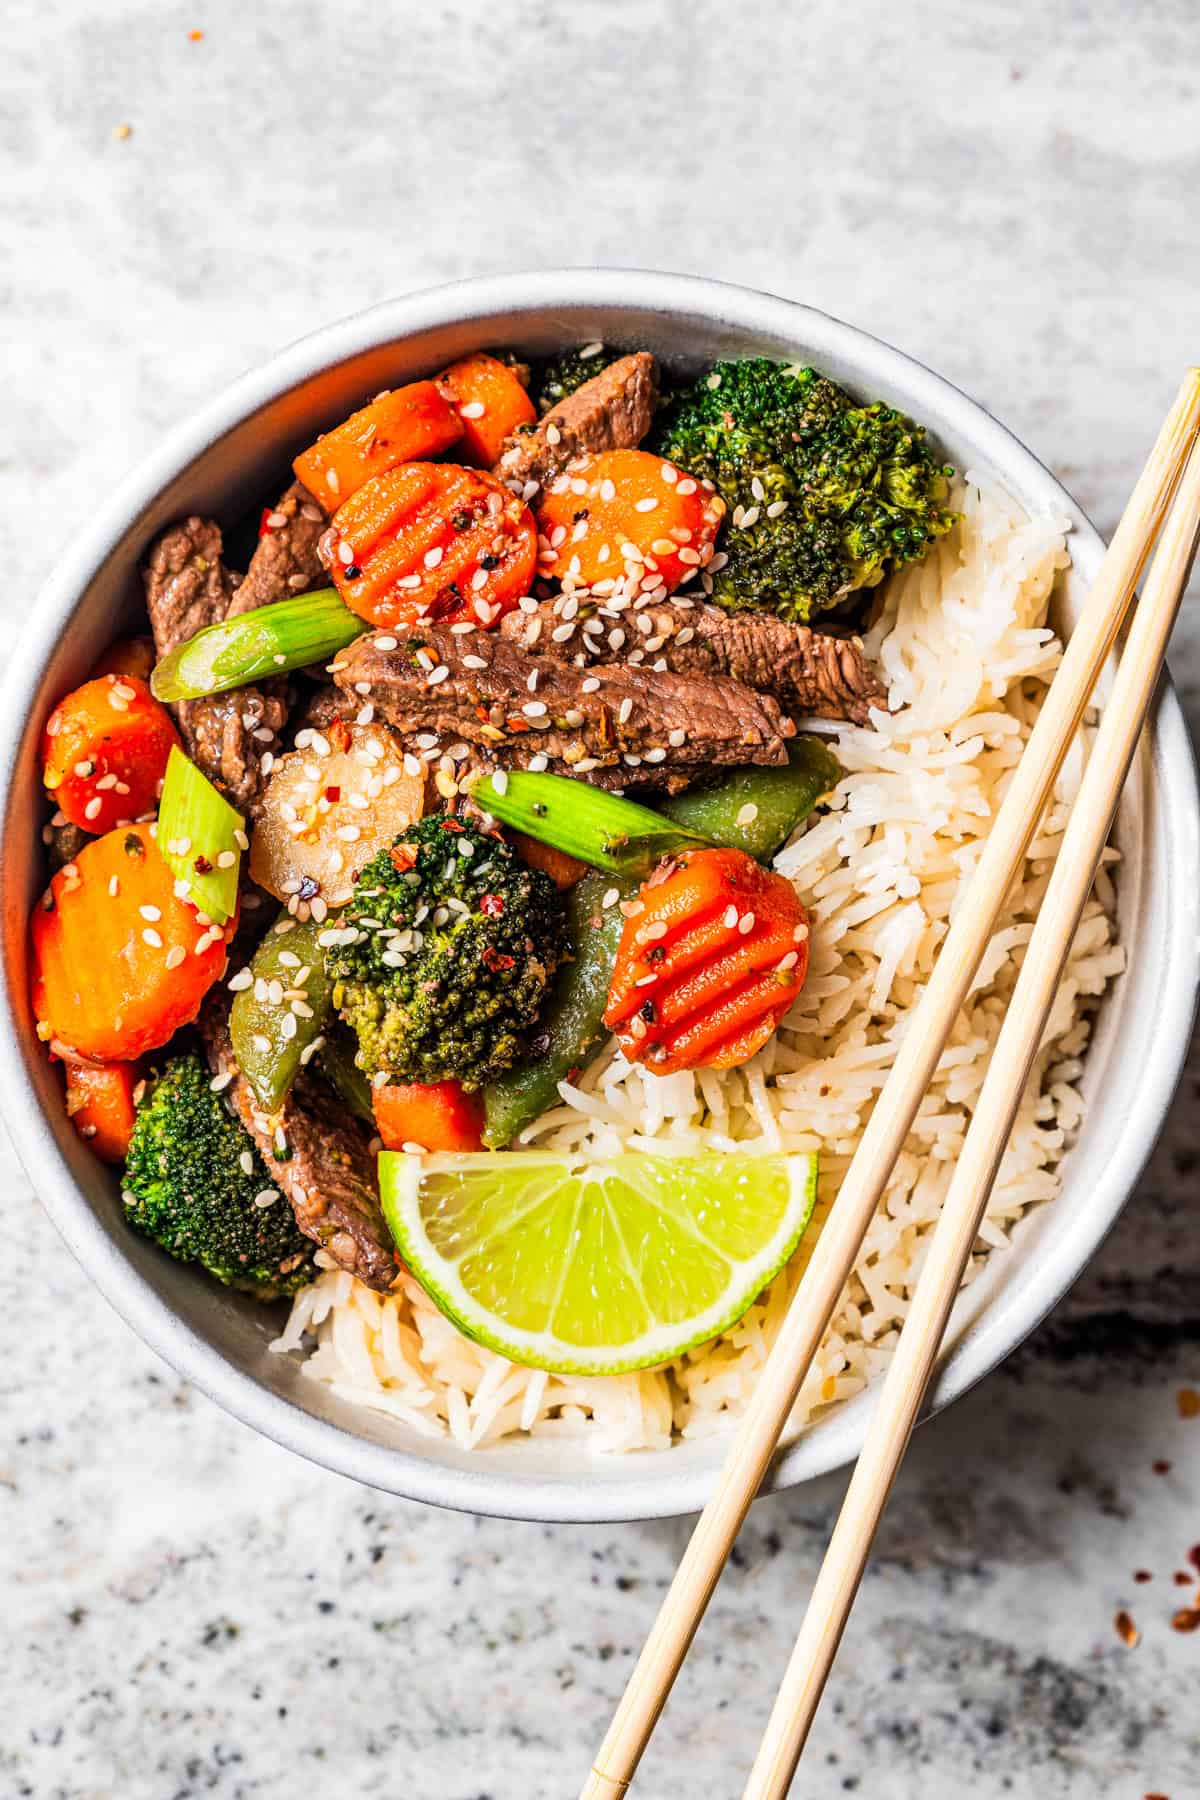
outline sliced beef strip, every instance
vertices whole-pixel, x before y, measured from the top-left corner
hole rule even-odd
[[[584,775],[595,768],[620,769],[627,784],[643,784],[663,773],[725,765],[782,765],[787,759],[784,738],[793,734],[774,700],[725,677],[683,675],[624,664],[600,665],[590,671],[529,654],[496,633],[455,634],[450,628],[422,623],[409,628],[362,636],[340,655],[333,667],[338,686],[359,696],[364,686],[378,716],[422,747],[419,735],[478,746],[509,767],[509,753],[544,756]]]
[[[228,1028],[228,1007],[223,998],[205,1007],[199,1025],[213,1074],[234,1076],[224,1091],[240,1121],[257,1146],[273,1183],[288,1197],[300,1232],[326,1250],[338,1265],[378,1291],[388,1291],[397,1274],[394,1247],[382,1215],[378,1195],[375,1160],[365,1128],[350,1116],[333,1091],[305,1072],[298,1077],[278,1114],[270,1118],[261,1111],[249,1084],[234,1061]],[[281,1130],[290,1155],[279,1158],[276,1133]]]
[[[693,675],[724,674],[776,699],[787,714],[869,723],[869,707],[887,708],[887,694],[864,656],[860,640],[824,634],[765,614],[731,613],[699,603],[667,602],[612,614],[595,604],[580,603],[575,630],[563,640],[566,626],[561,616],[562,599],[543,601],[536,612],[514,611],[501,622],[501,633],[523,648],[583,667],[612,660],[614,653],[609,641],[609,629],[618,627],[626,634],[622,654],[654,667],[661,663],[674,672]]]
[[[274,680],[198,700],[179,702],[172,706],[191,758],[240,811],[252,813],[262,788],[262,758],[267,751],[277,752],[287,716],[287,682]],[[153,546],[144,571],[146,602],[158,655],[162,657],[203,628],[227,618],[241,590],[221,560],[222,535],[214,521],[193,516],[163,533]]]
[[[516,431],[507,441],[493,472],[516,491],[523,492],[532,481],[539,488],[581,454],[636,447],[649,430],[657,395],[657,365],[652,354],[642,351],[620,358],[553,407],[534,428]]]
[[[328,579],[318,553],[318,544],[328,525],[328,517],[318,501],[301,482],[293,482],[268,518],[243,580],[232,596],[226,616],[233,617],[328,584]]]

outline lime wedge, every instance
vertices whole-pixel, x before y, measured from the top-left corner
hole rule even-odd
[[[592,1165],[544,1152],[420,1155],[384,1151],[378,1160],[384,1213],[404,1262],[439,1307],[468,1337],[520,1364],[573,1374],[613,1374],[662,1363],[714,1337],[737,1321],[795,1250],[813,1212],[818,1162],[815,1154],[665,1157],[626,1152]]]

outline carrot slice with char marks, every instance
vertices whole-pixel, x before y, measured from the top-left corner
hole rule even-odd
[[[622,931],[604,1021],[617,1034],[626,1056],[664,1074],[697,1067],[731,1067],[750,1058],[767,1040],[793,1004],[807,970],[808,928],[805,912],[791,884],[737,850],[712,848],[689,852],[664,862],[644,885]]]
[[[347,500],[369,479],[405,462],[436,456],[456,443],[463,434],[462,421],[434,381],[424,380],[382,393],[294,459],[293,468],[298,479],[331,511]]]
[[[414,461],[367,482],[335,516],[332,572],[342,598],[350,608],[376,627],[409,623],[427,614],[432,619],[492,626],[529,591],[536,563],[536,529],[529,509],[490,474],[453,465]]]

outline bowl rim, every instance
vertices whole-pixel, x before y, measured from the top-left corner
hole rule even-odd
[[[332,364],[428,329],[548,306],[562,312],[627,308],[701,318],[808,344],[816,355],[839,356],[894,375],[929,395],[929,415],[972,438],[1016,484],[1071,513],[1076,564],[1096,565],[1103,541],[1056,477],[998,419],[943,377],[878,337],[812,307],[754,289],[697,276],[618,268],[566,268],[468,279],[398,296],[316,329],[237,378],[178,425],[138,463],[60,557],[43,586],[0,685],[0,804],[7,822],[22,734],[50,654],[88,584],[135,521],[174,478],[242,420]],[[672,1516],[700,1509],[716,1481],[719,1464],[638,1476],[636,1455],[626,1459],[629,1472],[592,1482],[434,1463],[417,1453],[364,1438],[270,1390],[197,1335],[108,1240],[64,1160],[30,1081],[14,999],[5,980],[0,1028],[0,1102],[11,1137],[36,1194],[75,1257],[126,1323],[177,1371],[242,1422],[318,1465],[398,1496],[485,1515],[558,1522],[619,1521]],[[1090,1197],[1088,1223],[1048,1254],[1001,1322],[987,1311],[941,1366],[925,1417],[961,1395],[1020,1343],[1070,1287],[1116,1220],[1147,1160],[1173,1096],[1186,1055],[1200,982],[1200,940],[1193,915],[1175,907],[1170,948],[1178,975],[1163,991],[1153,1054],[1143,1073],[1138,1120],[1129,1119],[1115,1154]],[[1200,803],[1190,739],[1175,691],[1165,676],[1150,731],[1154,780],[1189,827],[1172,833],[1171,851],[1193,893],[1200,891]],[[803,1456],[804,1436],[778,1455],[763,1492],[777,1491],[829,1471],[858,1453],[862,1424],[824,1438],[818,1455]]]

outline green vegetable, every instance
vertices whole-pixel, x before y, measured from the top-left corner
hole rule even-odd
[[[752,359],[718,363],[689,387],[670,396],[660,410],[649,446],[695,475],[712,481],[731,511],[721,547],[729,560],[712,575],[713,599],[729,609],[765,610],[804,622],[856,590],[876,585],[888,572],[923,557],[958,517],[945,507],[950,471],[926,445],[924,429],[882,402],[859,406],[842,388],[813,370]]]
[[[173,874],[188,885],[187,899],[216,924],[224,924],[236,910],[241,851],[248,846],[242,817],[177,746],[171,748],[161,794],[156,842]]]
[[[375,1130],[375,1120],[371,1083],[358,1067],[355,1059],[356,1045],[352,1034],[338,1024],[326,1036],[318,1059],[319,1069],[352,1114]]]
[[[499,781],[487,776],[471,789],[474,802],[505,824],[611,874],[645,875],[665,855],[706,842],[702,834],[665,820],[662,814],[575,778],[536,772],[510,771]]]
[[[333,589],[323,589],[281,601],[203,629],[164,658],[152,672],[150,686],[157,699],[166,702],[200,698],[323,661],[363,634],[365,622],[344,605]]]
[[[222,1283],[269,1299],[296,1291],[311,1280],[314,1245],[298,1232],[287,1200],[274,1189],[257,1149],[212,1088],[208,1069],[197,1052],[173,1056],[158,1077],[149,1082],[138,1106],[121,1193],[129,1222],[179,1260],[197,1262]],[[271,1204],[256,1205],[258,1196],[276,1192]]]
[[[288,922],[290,929],[281,934],[273,927],[260,944],[249,967],[251,983],[236,993],[230,1013],[230,1031],[234,1057],[265,1112],[277,1112],[302,1064],[311,1058],[312,1046],[324,1031],[332,1009],[332,983],[326,975],[325,952],[317,939],[329,925]]]
[[[788,743],[788,768],[747,767],[724,776],[712,786],[696,787],[661,801],[661,810],[680,826],[699,833],[714,843],[742,850],[762,862],[770,859],[842,776],[841,767],[831,750],[818,737],[800,736]]]
[[[620,354],[595,344],[581,347],[592,353],[584,356],[581,349],[567,350],[550,359],[538,369],[534,382],[534,396],[539,412],[543,414],[608,366]]]
[[[471,1091],[515,1062],[559,961],[564,933],[561,897],[547,876],[524,863],[502,839],[464,820],[436,814],[412,825],[366,864],[338,925],[322,932],[336,1008],[358,1036],[358,1066],[369,1074],[385,1071],[393,1080],[431,1083],[454,1077]]]
[[[567,935],[573,959],[560,967],[551,995],[541,1011],[528,1058],[487,1084],[484,1091],[485,1111],[484,1143],[493,1148],[503,1148],[556,1101],[559,1082],[583,1071],[609,1036],[602,1024],[616,952],[625,920],[617,900],[633,895],[641,878],[589,872],[566,895]],[[604,908],[604,896],[615,888],[618,898]]]

